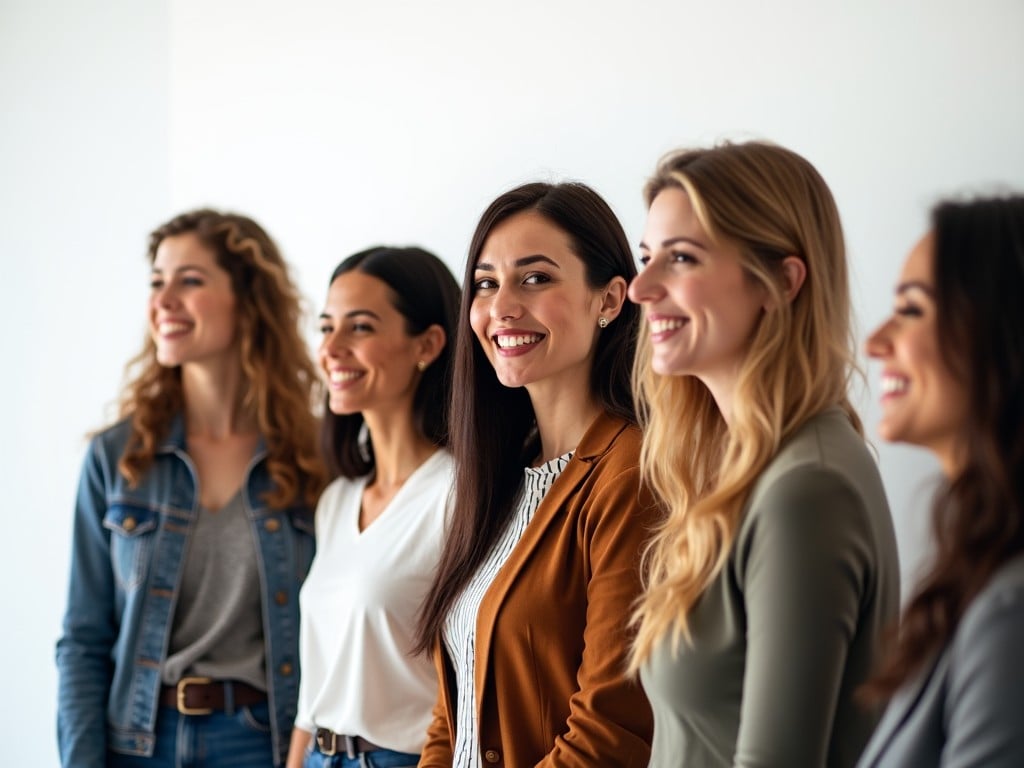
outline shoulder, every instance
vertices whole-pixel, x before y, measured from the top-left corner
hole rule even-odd
[[[852,505],[879,509],[888,515],[888,507],[878,468],[864,441],[841,410],[833,408],[814,416],[785,443],[763,472],[752,490],[749,503],[751,514],[765,509],[801,507],[811,504],[815,506],[832,499],[849,501]]]
[[[581,440],[574,457],[592,466],[592,471],[608,477],[631,471],[639,472],[639,460],[642,441],[642,434],[637,426],[619,417],[603,412],[595,420]]]
[[[1010,644],[1014,647],[1024,647],[1024,554],[1019,554],[998,569],[989,582],[967,608],[954,638],[953,651],[955,655],[974,654],[987,654],[994,644],[1003,645]],[[1020,662],[1024,665],[1024,658],[1015,653]],[[1013,659],[1005,658],[1001,662],[1011,663]]]

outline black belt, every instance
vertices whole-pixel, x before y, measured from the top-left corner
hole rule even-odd
[[[362,737],[337,734],[325,728],[317,728],[315,732],[315,742],[320,753],[326,756],[332,756],[340,752],[344,752],[348,758],[353,759],[362,753],[374,752],[385,748],[372,743]]]
[[[247,706],[268,701],[266,693],[247,684],[235,681],[215,681],[202,677],[187,677],[180,680],[177,685],[161,687],[160,705],[175,707],[179,713],[186,715],[208,715],[215,711],[224,711],[228,698],[226,688],[231,686],[231,697],[236,707]]]

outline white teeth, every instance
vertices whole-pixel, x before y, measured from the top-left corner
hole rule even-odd
[[[329,381],[332,383],[342,383],[351,381],[362,376],[364,372],[358,371],[345,370],[343,371],[331,371],[329,374]]]
[[[680,328],[687,322],[682,318],[668,318],[666,319],[658,319],[650,321],[651,332],[656,334]]]
[[[496,341],[499,347],[504,348],[511,348],[539,342],[543,336],[537,334],[530,334],[526,335],[500,335],[496,337]]]
[[[881,382],[881,391],[883,395],[906,392],[909,387],[909,382],[906,378],[898,376],[887,375],[882,377]]]
[[[163,335],[169,335],[188,331],[190,326],[186,323],[167,321],[158,323],[158,330]]]

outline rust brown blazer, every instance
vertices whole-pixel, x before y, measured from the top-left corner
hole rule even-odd
[[[482,765],[515,768],[530,766],[647,766],[652,732],[652,713],[638,681],[623,677],[629,643],[627,623],[640,588],[639,561],[641,548],[655,521],[655,509],[650,494],[640,488],[639,466],[640,431],[622,420],[605,414],[598,417],[583,437],[569,463],[547,493],[521,539],[483,598],[476,622],[475,680]],[[419,765],[423,768],[451,767],[454,738],[454,715],[451,665],[440,643],[435,643],[434,656],[440,679],[439,697]]]

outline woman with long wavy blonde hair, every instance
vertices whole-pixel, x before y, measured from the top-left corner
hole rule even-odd
[[[318,379],[299,329],[300,301],[278,249],[266,232],[250,218],[205,209],[178,215],[151,233],[148,256],[152,267],[146,344],[129,368],[134,374],[122,394],[121,421],[93,436],[84,464],[76,507],[69,598],[57,654],[60,679],[58,729],[62,765],[82,767],[199,765],[280,765],[287,751],[298,692],[298,592],[313,555],[312,509],[327,477],[317,449],[317,421],[313,411]]]
[[[843,236],[835,202],[820,174],[803,157],[773,144],[753,142],[673,152],[662,160],[644,192],[649,211],[640,253],[645,267],[630,287],[630,297],[646,309],[634,377],[644,435],[641,468],[667,513],[646,554],[646,591],[634,617],[639,626],[632,657],[656,714],[651,765],[842,766],[854,764],[874,725],[877,713],[859,710],[851,694],[868,677],[880,629],[898,610],[899,582],[895,541],[884,490],[846,392],[855,367]]]

